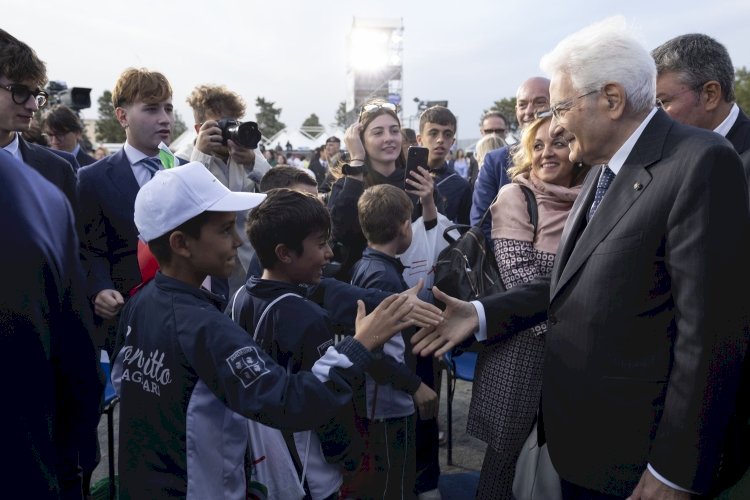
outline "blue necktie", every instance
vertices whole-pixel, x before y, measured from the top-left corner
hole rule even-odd
[[[150,174],[152,179],[155,173],[161,169],[161,162],[158,157],[146,157],[141,160],[137,163],[143,166]]]
[[[615,177],[614,172],[605,164],[597,185],[597,186],[594,200],[587,215],[587,222],[590,221],[601,202],[607,190]]]

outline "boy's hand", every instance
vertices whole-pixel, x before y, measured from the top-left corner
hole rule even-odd
[[[108,320],[113,319],[120,311],[124,304],[124,300],[122,296],[118,291],[111,289],[104,289],[97,294],[94,301],[95,311],[96,314],[101,317]]]
[[[475,333],[479,326],[479,318],[473,305],[468,302],[454,298],[440,291],[436,286],[432,290],[435,298],[446,304],[444,312],[444,321],[436,327],[422,328],[412,337],[413,353],[425,356],[434,353],[435,357],[439,357]]]
[[[424,301],[418,298],[418,294],[423,287],[424,280],[420,279],[416,285],[401,293],[408,297],[407,304],[412,304],[413,308],[406,317],[407,320],[412,320],[414,325],[421,327],[426,327],[435,326],[439,324],[444,320],[440,309],[434,305]]]
[[[437,417],[439,404],[438,397],[435,391],[422,382],[413,396],[414,403],[418,411],[420,420],[428,420]]]
[[[424,221],[431,221],[437,219],[437,210],[433,194],[434,192],[434,180],[428,169],[418,166],[417,170],[410,172],[411,178],[406,178],[406,183],[409,188],[406,192],[418,196],[422,207],[422,215]]]
[[[383,344],[398,332],[413,325],[413,321],[406,320],[407,314],[413,309],[413,305],[407,302],[407,295],[391,295],[385,299],[369,314],[365,316],[365,306],[363,301],[357,300],[357,314],[355,322],[355,332],[354,339],[358,340],[365,348],[371,351]]]

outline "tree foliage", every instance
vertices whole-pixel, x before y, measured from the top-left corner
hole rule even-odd
[[[302,125],[304,127],[315,127],[320,126],[320,122],[318,116],[314,113],[312,113],[309,117],[305,119]]]
[[[98,107],[98,118],[95,127],[95,137],[98,142],[111,143],[121,143],[125,141],[126,136],[125,131],[116,118],[115,111],[112,101],[112,96],[111,91],[105,90],[101,96],[97,99]]]
[[[256,97],[256,106],[258,110],[256,114],[256,121],[261,132],[265,136],[269,138],[285,128],[285,124],[279,121],[279,117],[283,109],[274,107],[275,102],[267,101],[262,97]]]
[[[736,102],[741,109],[747,113],[750,112],[750,71],[744,67],[736,68],[735,77],[735,92]]]
[[[174,114],[174,118],[175,120],[173,130],[172,139],[176,138],[183,134],[187,130],[187,126],[179,113],[175,109]]]
[[[335,115],[335,123],[337,127],[342,128],[346,128],[347,124],[347,118],[346,105],[345,101],[341,101],[339,105]]]
[[[515,96],[510,98],[503,98],[493,103],[489,110],[485,110],[484,114],[488,111],[498,111],[506,117],[508,121],[507,125],[512,131],[516,131],[518,128],[518,123],[516,119],[515,109],[516,107],[516,100]]]

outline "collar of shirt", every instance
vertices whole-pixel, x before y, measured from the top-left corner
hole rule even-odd
[[[398,270],[399,274],[403,273],[406,268],[403,264],[398,257],[394,257],[386,254],[380,251],[374,249],[368,246],[363,252],[363,256],[371,258],[375,260],[380,260],[388,263],[393,266]]]
[[[146,168],[139,165],[136,164],[145,158],[150,157],[132,146],[126,141],[123,147],[125,154],[129,161],[132,166],[138,166],[144,168]]]
[[[71,153],[73,156],[77,156],[81,148],[80,149],[80,144],[76,144],[76,145]]]
[[[732,127],[735,123],[739,115],[739,109],[738,105],[734,103],[728,115],[713,131],[725,137],[726,137],[728,133]]]
[[[14,139],[8,145],[3,148],[9,153],[16,159],[22,162],[24,161],[21,154],[19,146],[19,136],[16,132]]]
[[[612,157],[607,164],[610,169],[616,176],[624,164],[644,130],[653,117],[656,113],[658,108],[653,108],[637,128]]]

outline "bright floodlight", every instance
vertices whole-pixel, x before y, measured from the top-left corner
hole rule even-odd
[[[388,65],[390,57],[390,53],[388,44],[389,40],[388,34],[382,30],[363,28],[353,28],[351,35],[350,50],[351,64],[354,69],[358,71],[369,72],[374,72]]]

